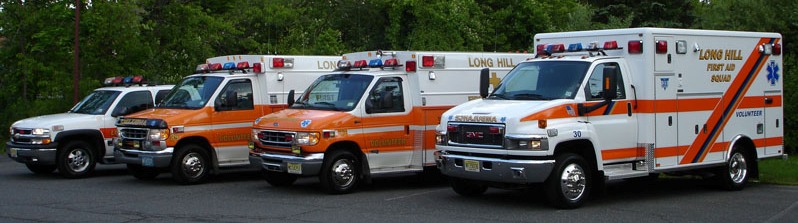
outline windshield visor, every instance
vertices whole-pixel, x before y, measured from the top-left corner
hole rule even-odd
[[[520,64],[509,73],[502,81],[499,87],[489,97],[489,99],[523,100],[540,100],[573,99],[576,95],[580,85],[590,65],[588,62],[572,61],[539,61],[541,62],[524,63]]]
[[[190,77],[183,80],[180,84],[175,86],[168,95],[164,98],[162,103],[157,106],[160,108],[173,108],[196,109],[204,107],[223,80],[223,78],[221,77],[195,76],[197,77]]]
[[[322,110],[347,111],[352,111],[360,100],[366,89],[373,79],[374,76],[353,74],[329,74],[318,78],[296,102],[291,108]]]

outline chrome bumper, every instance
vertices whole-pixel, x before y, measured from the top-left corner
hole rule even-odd
[[[470,156],[457,155],[449,154],[444,151],[436,151],[436,164],[442,174],[453,177],[490,182],[513,183],[523,184],[532,183],[540,183],[546,180],[553,168],[555,160],[511,160]],[[474,170],[466,170],[463,164],[466,160],[479,162],[478,168]]]
[[[149,167],[161,168],[169,166],[171,162],[173,154],[173,147],[169,147],[164,150],[160,151],[150,151],[134,150],[118,149],[114,149],[114,156],[116,161],[120,163],[133,164]]]
[[[319,153],[311,154],[307,156],[299,156],[276,154],[262,153],[264,154],[258,154],[250,155],[249,159],[252,164],[260,163],[264,171],[282,172],[306,176],[314,176],[319,175],[324,159],[324,153]]]

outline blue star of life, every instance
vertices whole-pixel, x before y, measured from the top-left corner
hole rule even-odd
[[[769,64],[767,65],[767,69],[768,75],[767,73],[767,78],[771,85],[775,85],[779,78],[779,73],[778,75],[779,68],[778,64],[775,63],[775,60],[771,60]]]

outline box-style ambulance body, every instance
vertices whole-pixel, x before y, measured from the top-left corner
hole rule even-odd
[[[116,143],[114,154],[117,160],[127,164],[131,174],[140,179],[152,179],[166,169],[170,170],[174,179],[180,183],[189,184],[202,182],[211,173],[216,173],[220,168],[233,167],[244,167],[249,165],[247,144],[250,137],[252,119],[286,108],[287,89],[304,88],[319,76],[334,70],[340,56],[288,56],[266,55],[237,55],[211,58],[197,68],[198,73],[184,78],[172,91],[156,109],[121,118],[117,123],[119,137]]]
[[[564,208],[574,208],[582,204],[592,188],[607,180],[651,176],[659,173],[683,171],[698,171],[715,173],[728,189],[742,189],[749,177],[757,175],[757,161],[762,158],[783,156],[783,69],[780,34],[768,33],[648,28],[621,29],[539,34],[535,37],[538,58],[518,64],[502,82],[500,87],[485,99],[465,103],[446,112],[438,128],[437,161],[442,173],[451,177],[453,190],[464,195],[481,194],[488,187],[512,187],[544,182],[547,196],[554,205]]]
[[[492,79],[495,84],[517,63],[531,57],[532,54],[399,51],[395,52],[369,51],[343,55],[339,71],[332,72],[317,79],[290,108],[256,119],[253,127],[250,163],[262,163],[267,182],[275,186],[291,185],[299,176],[318,176],[325,190],[331,193],[349,193],[362,181],[378,174],[422,171],[425,166],[434,167],[434,129],[444,111],[456,105],[478,97],[479,74],[484,66],[493,68]]]

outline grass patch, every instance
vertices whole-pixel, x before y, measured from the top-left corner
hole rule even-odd
[[[761,183],[788,185],[798,185],[798,156],[793,154],[787,160],[779,159],[765,159],[759,161],[759,177]]]

